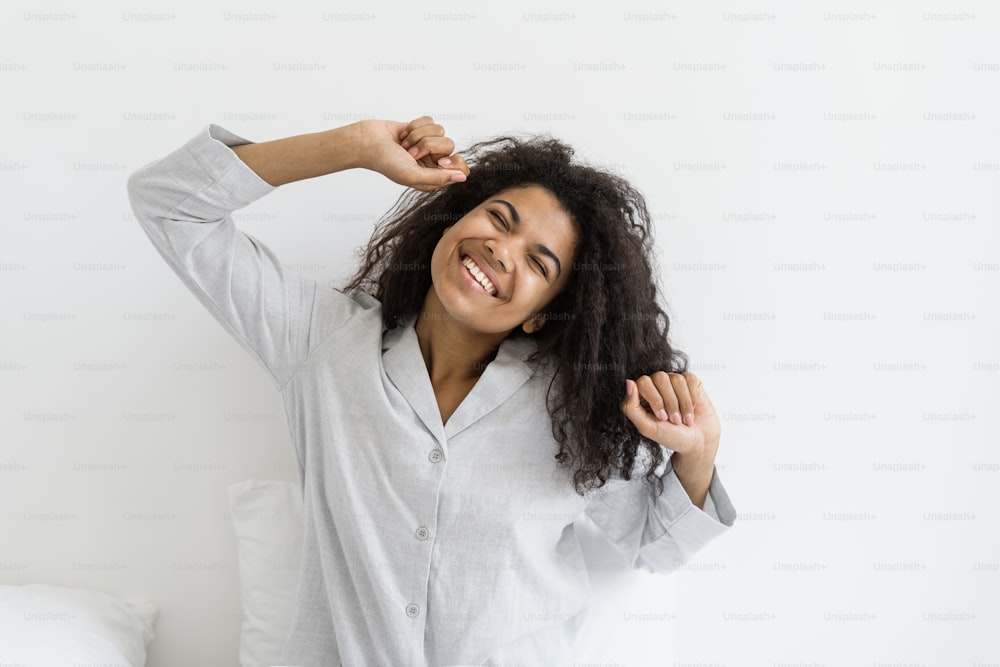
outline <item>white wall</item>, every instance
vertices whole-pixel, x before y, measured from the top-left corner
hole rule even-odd
[[[624,625],[641,643],[608,658],[622,665],[968,665],[1000,661],[1000,651],[986,636],[998,624],[998,384],[998,91],[997,7],[990,3],[616,3],[602,6],[441,2],[350,7],[328,3],[78,3],[14,1],[0,19],[2,225],[0,229],[0,583],[64,583],[150,596],[162,606],[151,667],[236,665],[238,583],[224,487],[249,477],[295,479],[281,402],[264,375],[163,264],[128,212],[124,179],[137,167],[174,149],[211,121],[257,142],[324,129],[367,116],[405,120],[431,113],[460,146],[502,131],[549,131],[576,145],[582,157],[622,169],[646,194],[657,220],[662,276],[679,347],[689,353],[723,419],[720,473],[740,513],[737,525],[680,575],[644,587]],[[273,248],[292,268],[319,280],[343,280],[353,265],[353,253],[401,189],[373,173],[358,171],[286,186],[237,215],[238,224]]]

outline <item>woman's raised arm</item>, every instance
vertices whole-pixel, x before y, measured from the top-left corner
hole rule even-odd
[[[277,186],[361,166],[360,162],[362,147],[361,124],[355,123],[338,128],[259,143],[252,143],[231,147],[237,156],[270,185]]]
[[[455,173],[463,178],[468,169],[460,155],[449,155],[454,145],[428,116],[407,124],[390,121],[363,121],[337,129],[256,144],[213,123],[172,152],[136,170],[127,181],[128,194],[136,219],[166,262],[207,309],[269,372],[278,388],[283,387],[314,348],[333,330],[361,311],[373,307],[286,269],[266,244],[238,229],[231,214],[274,191],[277,185],[355,167],[370,168],[399,183],[426,190],[444,187]],[[450,158],[449,169],[435,163]]]
[[[267,183],[276,186],[354,168],[365,168],[381,173],[395,182],[425,191],[463,180],[469,171],[460,155],[452,155],[454,144],[444,133],[444,128],[425,115],[408,123],[382,120],[363,120],[338,128],[265,142],[232,147],[236,155]]]

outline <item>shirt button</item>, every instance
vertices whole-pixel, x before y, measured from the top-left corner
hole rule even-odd
[[[410,603],[406,608],[406,613],[409,617],[413,618],[418,615],[420,610],[417,604]]]
[[[421,526],[416,530],[415,535],[418,540],[426,540],[429,535],[429,530],[425,527]]]
[[[430,452],[428,459],[433,463],[437,463],[443,460],[443,453],[440,449],[435,449]]]

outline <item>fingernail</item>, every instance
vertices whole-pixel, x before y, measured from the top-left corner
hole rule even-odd
[[[451,176],[451,181],[456,182],[458,182],[466,180],[466,176],[462,173],[456,173]]]
[[[438,163],[444,166],[450,165],[453,162],[448,158],[442,158]]]
[[[681,416],[679,412],[674,412],[671,416],[671,422],[677,425],[681,425],[682,424],[682,420]]]
[[[415,156],[419,151],[419,150],[416,146],[412,146],[408,151],[410,154]]]
[[[685,418],[685,423],[689,426],[693,426],[693,414],[691,413],[686,413]]]
[[[657,413],[657,415],[661,420],[666,421],[668,420],[668,415],[664,408],[663,410],[662,407]]]

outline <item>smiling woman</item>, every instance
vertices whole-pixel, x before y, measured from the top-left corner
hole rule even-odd
[[[652,258],[652,223],[642,194],[617,175],[574,161],[574,148],[550,136],[525,137],[501,136],[472,145],[460,154],[471,170],[466,181],[427,193],[405,191],[376,231],[360,268],[344,290],[366,289],[382,303],[383,324],[389,329],[417,314],[417,334],[430,350],[429,367],[442,378],[475,377],[505,338],[532,337],[538,345],[533,359],[553,363],[555,385],[547,398],[559,447],[555,460],[574,469],[574,482],[579,492],[602,483],[615,473],[628,480],[642,457],[649,457],[641,473],[661,491],[657,469],[665,460],[662,446],[639,432],[620,408],[627,378],[687,371],[687,357],[669,342],[669,318],[659,304]],[[498,291],[498,299],[481,299],[487,294],[463,267],[467,255]],[[430,272],[391,270],[406,262],[432,267]]]
[[[212,124],[180,148],[132,173],[127,186],[136,218],[162,257],[228,332],[260,362],[282,394],[302,487],[303,547],[293,616],[278,664],[320,667],[339,665],[577,664],[588,657],[576,653],[591,588],[574,521],[587,516],[626,569],[670,573],[735,522],[735,511],[714,467],[721,428],[706,391],[668,340],[668,319],[657,301],[650,221],[642,195],[617,176],[572,161],[572,148],[550,137],[502,137],[478,143],[459,155],[441,126],[426,116],[410,122],[364,121],[333,130],[257,144]],[[264,243],[236,229],[231,213],[290,182],[356,167],[371,169],[409,187],[374,232],[357,273],[341,291],[288,271]]]

